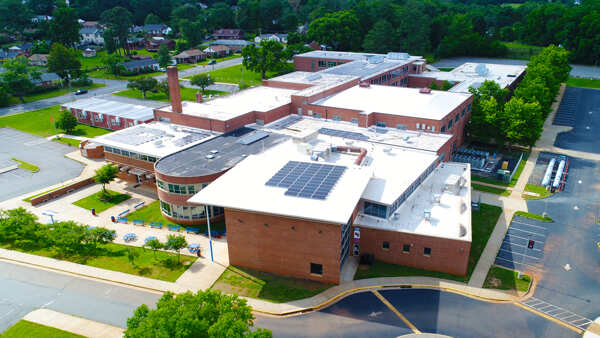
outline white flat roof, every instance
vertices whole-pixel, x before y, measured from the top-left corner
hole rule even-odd
[[[428,94],[420,93],[420,88],[412,88],[376,85],[371,85],[367,87],[356,86],[317,101],[312,104],[318,105],[362,111],[368,114],[373,113],[379,113],[435,120],[441,120],[469,98],[472,94],[464,93],[457,93],[433,90]]]
[[[290,140],[259,155],[251,155],[188,200],[191,203],[213,205],[222,207],[259,213],[271,214],[338,224],[344,224],[348,222],[355,208],[358,203],[371,175],[371,168],[355,166],[348,162],[347,168],[324,200],[299,197],[285,195],[287,188],[264,185],[289,161],[296,161],[312,163],[308,155],[300,153],[296,149],[297,145]],[[332,164],[329,162],[317,162],[325,164]]]
[[[325,129],[344,131],[363,135],[368,138],[369,142],[386,145],[397,146],[410,149],[424,150],[437,153],[452,137],[453,135],[420,131],[405,130],[394,128],[385,128],[377,127],[363,128],[349,122],[328,120],[296,115],[290,115],[264,126],[262,128],[277,133],[296,137],[321,130]]]
[[[63,104],[66,108],[73,109],[79,109],[86,112],[92,112],[102,114],[111,115],[117,117],[131,119],[141,121],[147,121],[154,118],[154,107],[137,104],[126,103],[119,101],[115,101],[97,98],[89,98]]]
[[[159,158],[203,142],[214,137],[214,133],[204,130],[173,124],[162,122],[153,122],[146,124],[140,124],[94,138],[93,142],[107,146],[126,150]]]
[[[484,81],[489,80],[493,81],[499,84],[501,88],[505,88],[511,85],[522,73],[526,71],[527,66],[520,65],[490,64],[488,63],[465,63],[449,72],[436,71],[434,72],[425,72],[416,76],[435,78],[439,80],[446,80],[452,82],[461,82],[448,91],[455,92],[460,92],[467,93],[470,86],[477,88],[482,85]]]
[[[291,95],[297,92],[297,90],[286,89],[262,86],[255,87],[243,90],[230,95],[220,96],[214,99],[200,103],[188,101],[182,102],[183,114],[212,119],[222,121],[226,121],[253,111],[265,112],[287,104],[291,103]],[[166,111],[172,111],[172,106],[169,105],[160,109]]]
[[[301,90],[293,95],[305,96],[309,96],[354,80],[358,80],[360,77],[349,75],[343,75],[331,74],[320,72],[316,73],[312,72],[305,72],[297,71],[270,79],[271,81],[275,81],[292,83],[307,84],[312,85],[311,87]]]
[[[390,218],[386,219],[379,218],[359,213],[354,220],[354,225],[377,229],[402,232],[471,242],[472,238],[471,207],[470,171],[469,164],[446,162],[439,165],[395,212]],[[446,190],[446,184],[456,177],[462,177],[464,181],[462,188],[454,190]],[[429,221],[425,217],[425,210],[430,212]],[[437,193],[440,199],[438,203],[434,201],[434,197]]]

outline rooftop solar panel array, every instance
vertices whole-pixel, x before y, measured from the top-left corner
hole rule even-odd
[[[173,136],[164,132],[166,131],[146,127],[142,126],[136,126],[125,129],[117,133],[113,133],[106,136],[106,139],[125,144],[136,146],[144,143],[149,142],[160,139],[159,138]]]
[[[208,136],[205,134],[196,133],[192,133],[183,137],[172,142],[175,146],[180,147],[190,143],[192,143],[198,140],[200,140]]]
[[[349,139],[360,140],[364,141],[369,140],[369,137],[361,133],[356,132],[352,132],[334,129],[328,128],[321,128],[317,131],[321,134],[332,136],[345,138]]]
[[[333,187],[347,168],[344,166],[290,161],[283,167],[270,179],[265,184],[269,186],[288,188],[284,195],[323,200],[325,200]]]

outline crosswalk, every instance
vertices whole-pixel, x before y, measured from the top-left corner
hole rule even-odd
[[[534,297],[532,297],[520,303],[530,308],[545,314],[570,325],[578,328],[584,331],[592,322],[592,320],[582,316],[576,314],[570,311],[555,305],[549,303]]]

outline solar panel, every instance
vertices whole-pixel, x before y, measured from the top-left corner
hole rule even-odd
[[[321,128],[317,131],[321,134],[338,137],[357,140],[369,140],[369,137],[361,133],[356,132],[352,132],[334,129],[328,128]]]
[[[290,161],[285,165],[264,184],[268,186],[282,187],[287,189],[284,195],[323,200],[327,197],[333,187],[347,168],[343,166],[293,161]]]

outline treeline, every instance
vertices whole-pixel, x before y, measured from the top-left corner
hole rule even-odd
[[[467,129],[472,140],[488,143],[494,143],[501,148],[507,144],[532,147],[541,136],[544,122],[551,110],[551,106],[560,88],[560,84],[566,81],[571,68],[568,62],[568,53],[564,48],[551,45],[543,50],[539,55],[533,57],[528,65],[526,74],[514,92],[513,96],[509,98],[509,90],[501,89],[495,81],[485,81],[479,89],[469,88],[474,95],[472,113]]]

